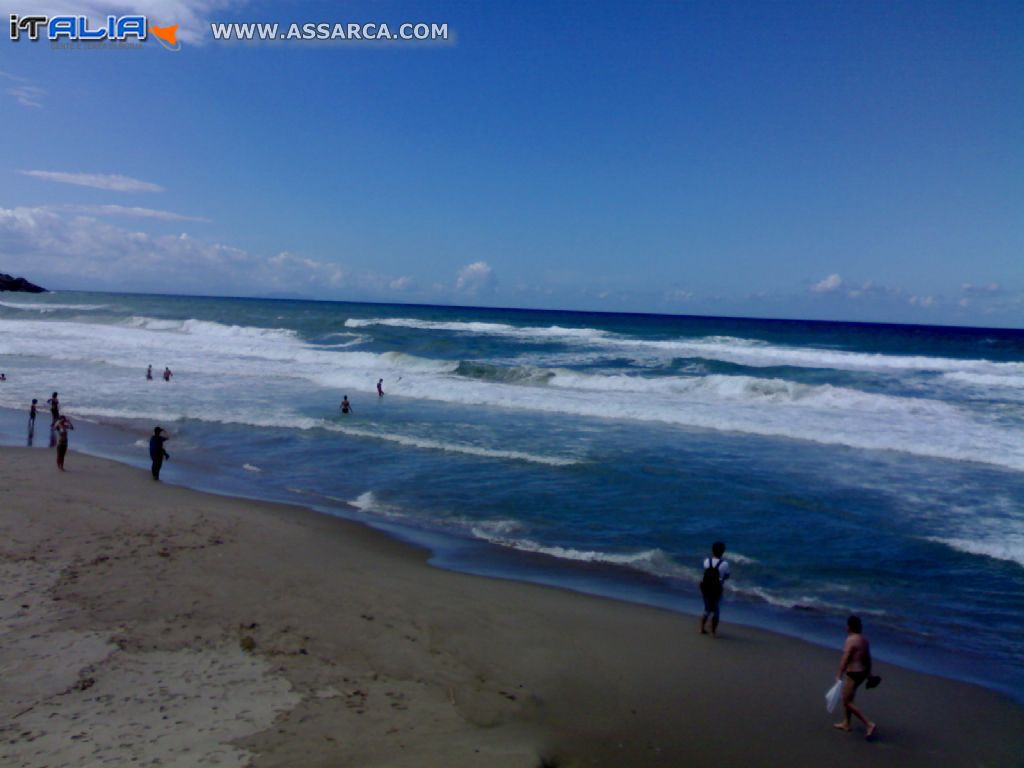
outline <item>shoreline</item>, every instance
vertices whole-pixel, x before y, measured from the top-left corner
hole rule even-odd
[[[560,765],[862,765],[1017,765],[1024,750],[1024,708],[992,690],[882,664],[883,686],[858,700],[881,727],[877,743],[833,731],[822,698],[837,665],[840,635],[833,651],[767,631],[724,623],[717,642],[697,635],[695,620],[682,614],[554,588],[460,573],[427,566],[427,553],[369,527],[297,506],[233,498],[152,482],[146,471],[71,451],[66,474],[56,472],[50,452],[0,447],[3,594],[0,701],[6,723],[0,757],[10,765],[94,765],[106,759],[194,763],[203,756],[220,765],[456,765],[536,766],[546,759]]]
[[[179,456],[172,473],[164,478],[167,484],[223,498],[292,506],[346,522],[366,526],[392,539],[427,552],[430,565],[450,572],[565,590],[578,594],[662,610],[688,618],[700,616],[699,597],[679,593],[678,589],[657,583],[649,575],[610,565],[565,561],[462,537],[450,531],[404,526],[363,512],[340,499],[325,503],[328,497],[318,502],[316,493],[295,497],[265,489],[252,491],[210,464],[192,462],[183,464]],[[880,634],[877,627],[872,635],[875,657],[909,670],[983,688],[1009,698],[1024,707],[1024,692],[1010,682],[1001,682],[975,663],[897,638]],[[829,649],[834,645],[828,621],[840,628],[845,619],[801,613],[733,598],[726,609],[730,622]],[[125,453],[124,435],[138,436],[130,423],[112,423],[85,417],[91,428],[71,441],[86,455],[137,469],[150,465],[143,449],[136,448],[138,456]],[[21,447],[9,441],[16,433],[22,414],[12,408],[0,407],[0,447]],[[46,447],[38,442],[33,450]]]

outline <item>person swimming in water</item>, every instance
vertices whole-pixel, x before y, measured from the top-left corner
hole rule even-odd
[[[351,405],[346,395],[344,395],[340,405],[340,408],[343,414],[349,414],[351,409]]]
[[[165,367],[163,374],[163,378],[165,382],[169,382],[173,374],[169,368],[170,367]]]
[[[382,385],[384,379],[380,378],[377,383],[377,391],[378,397],[383,397],[384,395]]]
[[[153,380],[152,365],[148,365],[147,368],[146,375],[146,379],[149,380]]]

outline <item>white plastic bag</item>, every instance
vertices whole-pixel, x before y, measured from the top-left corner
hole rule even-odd
[[[843,687],[843,683],[841,679],[837,679],[831,688],[826,692],[825,696],[826,708],[827,712],[832,713],[836,708],[840,701]]]

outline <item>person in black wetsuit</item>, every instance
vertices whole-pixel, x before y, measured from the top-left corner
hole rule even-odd
[[[170,438],[163,436],[163,429],[158,426],[154,428],[154,433],[149,442],[149,450],[152,462],[151,472],[154,480],[159,480],[159,476],[164,459],[171,458],[164,448],[164,442]]]
[[[31,447],[34,439],[34,430],[37,413],[37,406],[38,400],[34,398],[31,403],[28,424],[28,446]]]

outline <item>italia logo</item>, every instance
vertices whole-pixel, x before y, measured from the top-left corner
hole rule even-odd
[[[10,14],[10,39],[16,42],[21,40],[23,35],[31,41],[37,41],[43,38],[55,42],[66,40],[70,42],[124,41],[131,39],[145,41],[150,34],[168,50],[181,51],[181,45],[177,38],[178,25],[160,26],[150,25],[145,15],[107,16],[104,23],[93,22],[87,16],[58,16],[30,15],[22,16]]]

